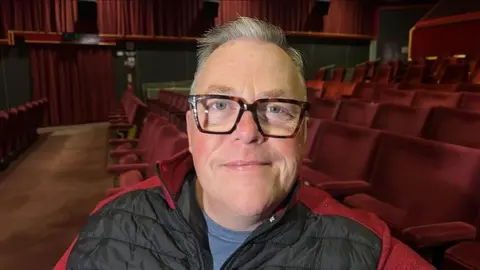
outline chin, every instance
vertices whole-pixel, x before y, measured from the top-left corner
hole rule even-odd
[[[240,188],[238,189],[231,189],[230,192],[225,194],[224,200],[229,206],[229,208],[239,215],[244,216],[253,216],[261,214],[266,209],[270,208],[272,202],[273,194],[271,194],[271,190],[264,189],[255,189],[257,190]]]

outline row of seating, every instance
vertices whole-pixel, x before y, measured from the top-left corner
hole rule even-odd
[[[418,251],[431,250],[438,252],[437,248],[444,248],[459,242],[472,240],[478,237],[476,226],[480,226],[480,150],[381,131],[329,120],[310,119],[307,149],[300,176],[307,184],[326,191],[349,206],[375,213],[388,224],[395,236]]]
[[[311,117],[321,119],[328,119],[359,126],[388,131],[407,136],[424,137],[422,138],[453,144],[480,149],[480,112],[473,112],[452,108],[443,107],[421,108],[389,103],[366,103],[362,102],[345,100],[328,102],[322,101],[312,108]]]
[[[139,135],[143,126],[143,122],[147,111],[147,105],[134,94],[133,90],[129,87],[123,94],[119,102],[113,102],[110,106],[110,111],[108,117],[110,123],[109,128],[112,134],[116,137],[125,138],[129,136],[133,138],[137,132]]]
[[[307,85],[309,92],[309,102],[313,97],[317,98],[335,100],[348,97],[370,99],[378,98],[379,92],[386,90],[399,91],[413,91],[449,93],[460,92],[458,95],[470,95],[474,96],[480,94],[480,85],[466,85],[460,84],[438,85],[416,84],[405,84],[407,85],[393,84],[349,83],[341,82],[328,82],[317,81],[313,82],[308,82]],[[413,98],[413,94],[403,93],[404,94]],[[311,95],[315,93],[315,97]]]
[[[480,61],[475,59],[469,61],[459,58],[444,58],[439,59],[409,62],[403,75],[400,71],[402,64],[398,61],[391,61],[385,64],[377,64],[377,62],[370,61],[356,66],[352,77],[349,82],[356,83],[366,82],[381,83],[399,83],[403,84],[422,83],[440,84],[461,83],[471,83],[475,84],[480,82]],[[343,82],[346,71],[345,67],[335,67],[332,72],[332,76],[329,82]],[[314,80],[320,81],[324,81],[327,69],[325,68],[319,68],[316,74]]]
[[[380,89],[382,88],[369,89],[363,88],[365,89],[358,89],[350,96],[343,97],[342,100],[354,100],[371,103],[389,103],[414,107],[421,108],[429,108],[439,106],[455,108],[470,111],[480,112],[480,93],[460,92],[442,92],[418,90],[408,90]],[[307,94],[309,102],[314,106],[326,106],[329,104],[335,104],[335,99],[331,99],[325,98],[322,90],[309,89]],[[317,113],[314,108],[311,113],[312,114]]]
[[[172,123],[177,126],[178,129],[186,133],[185,114],[189,107],[186,93],[179,92],[165,91],[160,91],[157,99],[152,99],[147,101],[149,109],[153,112],[168,119]]]
[[[111,164],[107,166],[107,171],[115,175],[118,179],[118,187],[108,191],[109,195],[113,194],[126,187],[138,183],[143,180],[155,175],[155,163],[159,160],[164,160],[185,149],[188,148],[188,142],[187,135],[179,129],[166,118],[157,114],[149,112],[145,120],[143,130],[138,139],[131,140],[127,139],[113,139],[109,141],[112,148],[110,152],[110,157],[114,160],[116,164]]]
[[[23,152],[36,140],[38,136],[37,129],[42,123],[45,110],[48,102],[47,99],[41,99],[39,100],[31,101],[17,107],[12,108],[7,111],[0,111],[0,171],[5,169]]]

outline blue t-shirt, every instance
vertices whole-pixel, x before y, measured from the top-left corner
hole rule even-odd
[[[243,232],[233,231],[229,229],[225,228],[218,224],[209,217],[204,213],[205,218],[208,231],[208,236],[210,248],[213,258],[214,270],[219,270],[228,259],[244,242],[247,239],[251,232]]]

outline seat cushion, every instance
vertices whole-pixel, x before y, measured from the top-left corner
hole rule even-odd
[[[475,242],[464,242],[454,246],[448,249],[445,253],[445,257],[444,262],[442,268],[444,270],[464,270],[462,269],[474,270],[472,269],[479,270],[480,268],[480,242],[479,241]]]
[[[398,208],[387,203],[382,202],[367,194],[363,193],[357,194],[345,198],[344,203],[352,207],[362,209],[374,213],[380,217],[384,221],[385,221],[390,228],[396,230],[396,233],[400,234],[403,228],[403,224],[407,213],[401,209]]]

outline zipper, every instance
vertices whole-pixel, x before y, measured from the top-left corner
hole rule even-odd
[[[254,240],[268,232],[275,224],[272,224],[276,219],[274,214],[269,220],[268,223],[269,221],[268,227],[264,228],[260,232],[256,232],[254,231],[240,247],[232,254],[222,266],[220,269],[222,270],[226,270],[230,268],[233,263],[243,251],[246,247],[251,245]],[[264,225],[263,223],[261,226]]]

